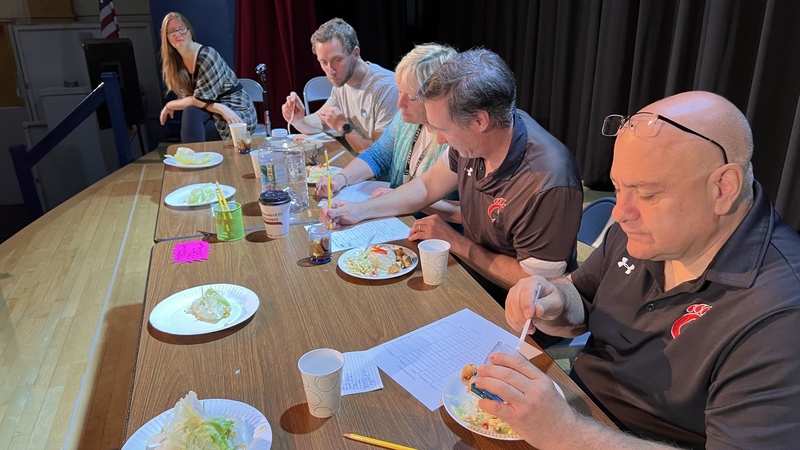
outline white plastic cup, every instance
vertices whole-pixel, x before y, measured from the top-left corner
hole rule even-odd
[[[298,367],[301,373],[308,406],[310,414],[316,417],[323,418],[331,417],[341,409],[341,384],[344,360],[344,356],[338,351],[326,348],[309,351],[298,360]]]
[[[420,242],[418,246],[423,275],[423,281],[429,285],[440,285],[445,281],[450,245],[448,242],[438,239],[429,239]]]
[[[253,167],[255,178],[258,182],[260,186],[261,183],[261,173],[259,159],[259,149],[252,149],[249,154],[251,158],[251,160]]]
[[[290,206],[291,198],[289,194],[283,191],[270,190],[262,193],[259,198],[259,203],[265,225],[266,233],[269,238],[280,238],[288,235],[290,222]]]
[[[246,130],[247,128],[247,124],[245,123],[230,123],[229,126],[231,137],[234,143],[238,142],[237,141],[237,133],[241,130]]]

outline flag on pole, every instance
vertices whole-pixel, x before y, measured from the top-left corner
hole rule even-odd
[[[99,0],[99,12],[101,32],[102,38],[119,38],[119,29],[114,8],[113,1],[111,0]]]

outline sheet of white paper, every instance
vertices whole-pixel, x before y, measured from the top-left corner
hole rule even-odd
[[[335,197],[335,199],[353,202],[362,202],[368,199],[375,189],[381,187],[389,187],[389,182],[373,181],[364,181],[342,189]]]
[[[333,231],[331,236],[332,246],[332,252],[342,251],[365,245],[366,241],[374,235],[372,240],[372,244],[384,243],[407,238],[410,230],[410,228],[397,218],[387,218],[385,219],[378,219],[357,224],[344,229]],[[316,224],[304,225],[305,230]]]
[[[370,196],[374,190],[380,187],[390,187],[390,182],[374,181],[364,181],[348,186],[340,191],[334,198],[334,199],[347,201],[355,203],[366,201]],[[327,205],[327,199],[323,199],[319,202],[319,206]]]
[[[407,238],[410,230],[410,228],[397,218],[388,218],[360,223],[345,229],[333,231],[331,236],[332,246],[332,252],[337,252],[365,245],[367,240],[374,235],[372,243],[375,244],[394,241]]]
[[[519,338],[468,309],[464,309],[458,312],[376,347],[383,350],[374,358],[377,366],[431,410],[439,408],[443,383],[454,371],[460,371],[465,364],[470,363],[480,364],[484,361],[496,343],[501,341],[515,348]],[[519,352],[530,359],[542,352],[525,342]]]
[[[383,386],[378,369],[373,360],[376,353],[373,349],[365,351],[347,352],[343,354],[345,358],[345,362],[343,368],[343,376],[341,389],[342,395],[346,395],[367,392],[383,388]]]

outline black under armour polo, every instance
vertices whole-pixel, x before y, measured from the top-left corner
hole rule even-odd
[[[758,183],[754,183],[755,201],[749,212],[701,277],[663,293],[663,262],[640,261],[626,252],[627,237],[618,224],[611,227],[604,242],[571,277],[586,303],[592,338],[578,358],[574,373],[593,396],[628,429],[642,436],[686,446],[713,448],[794,448],[800,432],[800,346],[800,236],[780,219]]]

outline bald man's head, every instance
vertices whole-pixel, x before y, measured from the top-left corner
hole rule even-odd
[[[717,142],[724,148],[728,161],[739,166],[744,174],[742,195],[739,201],[752,198],[752,192],[753,174],[751,160],[753,152],[753,141],[751,128],[744,114],[733,104],[723,97],[710,92],[700,91],[690,91],[677,94],[655,102],[645,107],[640,110],[665,116]],[[714,154],[706,151],[708,158],[713,158]]]
[[[739,110],[724,98],[707,92],[688,92],[666,98],[647,106],[624,122],[617,133],[610,176],[617,191],[617,203],[612,214],[628,237],[627,250],[633,257],[652,260],[673,260],[687,264],[702,263],[738,225],[752,204],[752,181],[746,181],[745,173],[749,172],[752,141],[749,125]]]

